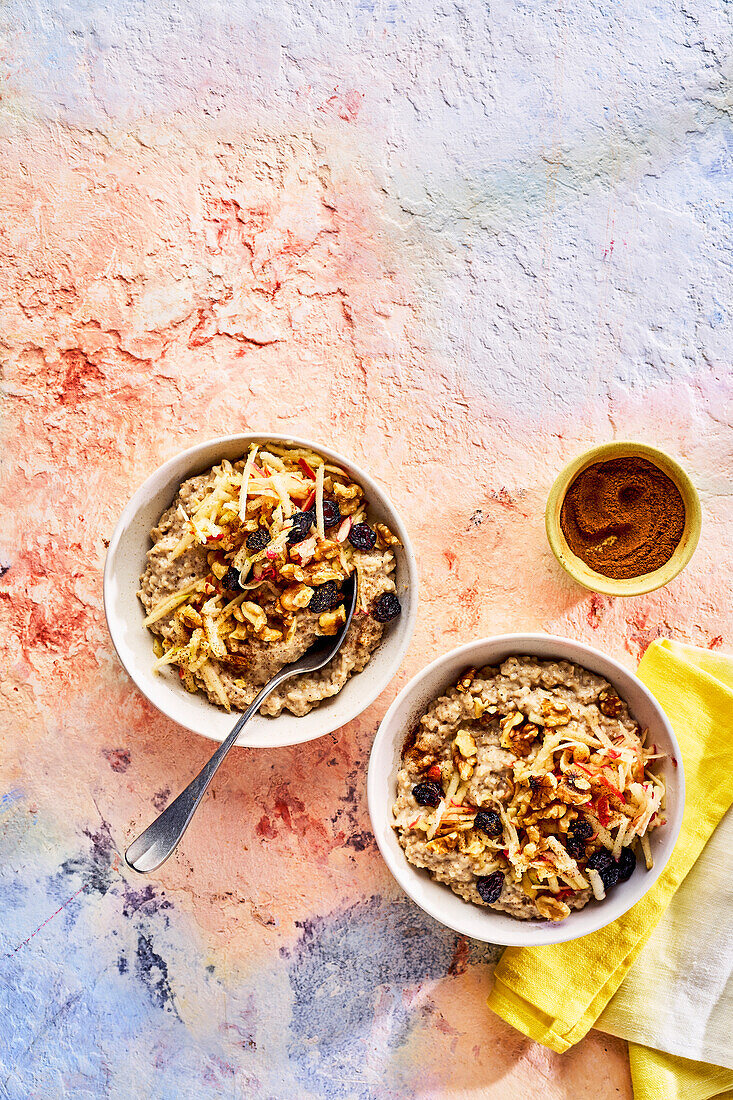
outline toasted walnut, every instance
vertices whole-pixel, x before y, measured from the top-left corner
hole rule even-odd
[[[326,539],[317,545],[313,556],[316,562],[322,562],[329,561],[339,556],[341,547],[339,543],[330,539]]]
[[[505,717],[500,723],[501,729],[501,746],[512,751],[516,756],[526,757],[531,750],[534,741],[539,733],[538,727],[526,721],[523,715],[518,712]]]
[[[492,705],[488,705],[481,699],[475,696],[473,700],[474,714],[474,718],[487,720],[486,716],[491,716],[495,715],[497,711],[497,707]]]
[[[200,615],[191,605],[186,605],[178,611],[178,616],[185,625],[193,628],[200,627],[204,624]]]
[[[333,581],[340,581],[343,577],[343,572],[340,568],[336,568],[331,562],[319,562],[309,568],[307,572],[307,577],[308,583],[318,586]]]
[[[573,772],[568,772],[563,777],[558,785],[556,796],[559,800],[570,805],[581,805],[590,801],[590,790],[591,786],[587,779],[579,776]]]
[[[328,636],[335,635],[338,631],[340,627],[346,620],[346,614],[344,606],[340,605],[336,609],[322,613],[318,619],[319,628],[323,634]]]
[[[567,833],[573,828],[573,822],[578,818],[578,812],[576,808],[568,806],[567,812],[557,823],[557,827],[560,833]]]
[[[461,781],[466,782],[472,777],[475,764],[475,758],[471,760],[466,760],[459,756],[455,761],[456,770],[458,771]]]
[[[304,583],[306,580],[306,575],[302,567],[291,562],[287,562],[280,567],[279,572],[281,578],[286,581],[294,581],[298,583]]]
[[[225,562],[214,560],[211,564],[210,568],[215,577],[220,580],[225,576],[228,571],[228,566]]]
[[[283,637],[282,631],[268,627],[266,627],[258,633],[261,640],[267,643],[280,642]]]
[[[566,725],[571,721],[572,715],[568,705],[558,700],[543,700],[541,708],[542,718],[544,725],[548,728],[554,728]]]
[[[547,919],[555,921],[563,920],[570,914],[570,910],[566,903],[550,895],[538,894],[535,899],[536,906],[540,914]]]
[[[280,605],[287,611],[293,611],[307,607],[314,593],[314,589],[304,584],[298,584],[285,590],[280,596]]]
[[[464,693],[469,691],[476,674],[476,670],[472,668],[463,673],[456,686],[456,690],[461,693]]]
[[[332,491],[337,500],[342,501],[356,500],[362,496],[362,490],[357,484],[353,483],[346,485],[334,480],[332,483]]]
[[[613,689],[604,689],[599,696],[597,705],[603,714],[609,717],[619,717],[623,711],[624,703]]]
[[[515,711],[507,715],[500,720],[500,727],[502,732],[502,736],[506,734],[512,729],[522,724],[525,721],[524,714]]]
[[[466,730],[459,730],[454,740],[454,744],[460,754],[467,759],[476,755],[477,749],[476,743],[470,732]]]
[[[427,843],[426,848],[435,852],[446,853],[456,848],[458,844],[458,835],[455,831],[443,836],[439,837]]]
[[[389,529],[386,525],[379,523],[374,525],[377,536],[377,544],[381,550],[393,546],[401,546],[400,541]]]
[[[549,822],[563,817],[568,812],[568,808],[566,804],[554,801],[540,809],[527,815],[524,819],[526,825],[533,824],[537,824],[540,830]]]
[[[436,758],[432,752],[421,752],[418,748],[414,747],[405,753],[404,758],[406,763],[410,765],[415,772],[422,772],[433,765]]]
[[[245,601],[240,605],[242,612],[246,618],[251,624],[255,632],[261,631],[267,624],[267,617],[265,612],[262,607],[250,601]]]

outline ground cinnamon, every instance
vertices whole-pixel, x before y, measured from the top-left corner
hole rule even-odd
[[[613,579],[630,579],[658,569],[671,558],[683,534],[686,516],[684,503],[676,484],[654,464],[640,457],[628,456],[594,464],[582,471],[570,486],[561,508],[560,525],[571,550],[595,571]]]

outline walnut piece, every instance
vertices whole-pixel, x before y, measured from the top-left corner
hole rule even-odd
[[[542,717],[545,727],[551,729],[569,724],[572,718],[572,714],[568,705],[558,700],[543,700],[541,708]]]
[[[604,689],[600,694],[598,700],[598,707],[604,715],[615,718],[620,716],[624,707],[624,703],[613,689]]]
[[[345,609],[342,605],[334,610],[324,612],[320,615],[318,620],[319,628],[324,635],[331,636],[335,635],[338,631],[340,626],[346,621],[346,614]]]
[[[535,899],[536,906],[540,914],[547,919],[557,921],[565,919],[570,913],[569,907],[562,901],[550,895],[538,894]]]
[[[314,589],[304,584],[298,584],[285,590],[280,596],[280,605],[287,611],[293,611],[307,607],[314,593]]]
[[[475,677],[476,671],[473,667],[464,673],[458,681],[455,689],[460,693],[465,693],[469,690]]]
[[[507,716],[500,721],[501,731],[501,746],[511,751],[518,757],[525,757],[529,755],[534,741],[539,733],[538,727],[526,721],[524,715],[517,712]]]

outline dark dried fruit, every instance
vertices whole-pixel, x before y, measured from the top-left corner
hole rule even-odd
[[[610,865],[603,868],[598,871],[605,890],[607,891],[617,884],[619,877],[619,869],[617,864],[612,860]]]
[[[501,895],[504,883],[504,876],[502,871],[498,870],[489,875],[477,878],[476,883],[477,890],[482,900],[487,904],[491,904],[497,901]]]
[[[618,881],[623,882],[628,881],[636,867],[636,855],[629,846],[622,849],[618,862]]]
[[[314,517],[312,512],[300,512],[293,515],[291,522],[291,528],[288,534],[287,541],[289,545],[297,544],[306,538],[313,525]]]
[[[372,617],[377,621],[381,623],[385,623],[391,620],[400,614],[401,610],[400,602],[395,593],[388,592],[381,595],[372,608]]]
[[[248,550],[256,553],[262,551],[271,541],[269,533],[265,528],[260,528],[249,534],[246,540],[246,546]]]
[[[338,504],[334,501],[330,500],[323,500],[323,512],[324,528],[329,529],[340,523],[342,518]]]
[[[599,872],[611,866],[614,862],[610,853],[605,849],[599,849],[590,856],[586,865],[588,870],[595,870]]]
[[[443,796],[441,788],[436,783],[428,781],[418,784],[413,787],[412,794],[418,804],[424,806],[437,807],[440,803]]]
[[[224,575],[222,579],[222,585],[225,590],[239,593],[243,591],[241,584],[239,571],[233,567],[230,567]]]
[[[585,843],[575,834],[570,833],[567,837],[565,843],[566,850],[571,857],[577,861],[583,859],[585,855]]]
[[[343,601],[343,594],[338,588],[336,582],[330,581],[317,587],[308,605],[309,609],[315,613],[319,614],[323,612],[331,610]]]
[[[578,840],[585,841],[589,839],[593,834],[594,830],[592,824],[585,818],[578,818],[572,825],[570,830]]]
[[[503,825],[501,817],[497,812],[480,810],[475,816],[474,821],[474,827],[491,837],[500,837],[503,833]]]
[[[367,523],[359,523],[352,526],[349,533],[349,541],[355,549],[362,551],[369,551],[376,545],[376,533],[371,529]]]

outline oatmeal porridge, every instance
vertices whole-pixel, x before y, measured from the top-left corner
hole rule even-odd
[[[639,853],[647,868],[653,866],[648,831],[664,823],[665,786],[653,768],[659,757],[613,687],[601,677],[572,663],[515,655],[496,668],[471,669],[426,711],[405,747],[398,776],[393,824],[407,859],[470,903],[491,907],[520,919],[561,920],[593,898],[601,901],[617,883],[632,877]]]
[[[401,613],[395,585],[395,550],[400,540],[383,524],[373,521],[363,490],[342,468],[310,450],[263,442],[252,446],[243,460],[222,463],[186,481],[151,533],[152,543],[138,593],[146,613],[145,624],[152,633],[157,667],[174,666],[188,692],[203,691],[213,703],[226,709],[245,710],[259,690],[279,669],[302,656],[320,636],[336,635],[346,620],[342,584],[355,574],[358,586],[357,608],[344,643],[332,661],[322,670],[287,681],[264,701],[260,713],[275,716],[285,709],[300,716],[341,690],[349,677],[363,670],[381,639],[386,623]]]

